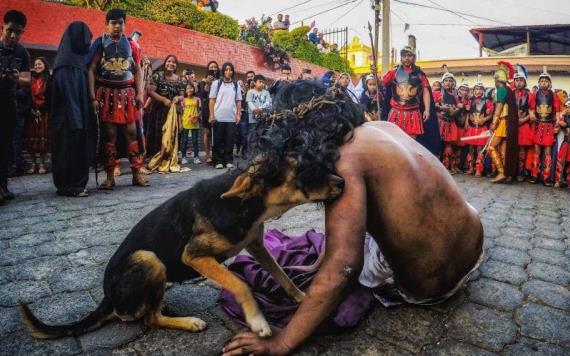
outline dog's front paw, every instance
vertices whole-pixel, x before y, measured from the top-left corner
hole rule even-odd
[[[203,330],[207,327],[207,323],[204,321],[198,318],[192,317],[186,317],[187,329],[190,331],[194,332],[198,332]]]
[[[272,332],[269,325],[263,315],[260,313],[252,318],[249,323],[251,330],[255,333],[260,337],[264,338],[272,336]]]

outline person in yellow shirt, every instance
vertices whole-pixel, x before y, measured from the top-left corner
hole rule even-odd
[[[183,164],[187,164],[186,153],[189,133],[191,134],[194,160],[193,159],[194,164],[200,164],[201,162],[199,158],[199,131],[200,127],[199,122],[201,107],[201,101],[195,96],[196,88],[193,83],[186,86],[186,97],[181,102],[183,110],[182,121],[182,127],[180,143],[180,150],[182,158],[181,163]]]

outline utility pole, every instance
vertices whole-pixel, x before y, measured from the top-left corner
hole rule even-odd
[[[390,70],[389,66],[390,60],[390,0],[383,0],[382,13],[382,75],[386,74]],[[376,29],[376,41],[378,41],[378,26]],[[376,0],[377,2],[380,0]]]
[[[374,0],[373,8],[374,12],[374,41],[373,50],[377,51],[377,53],[375,53],[376,57],[377,58],[378,58],[379,44],[379,38],[380,16],[380,11],[381,9],[380,0]],[[384,55],[384,53],[381,54]],[[375,64],[378,65],[378,63]]]

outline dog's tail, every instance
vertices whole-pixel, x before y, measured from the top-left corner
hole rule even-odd
[[[30,335],[36,338],[43,339],[55,338],[67,336],[77,336],[100,327],[107,321],[112,314],[113,309],[112,304],[105,297],[96,310],[92,312],[77,322],[61,325],[48,325],[39,320],[31,311],[26,303],[19,302],[19,308],[21,316],[21,320]]]

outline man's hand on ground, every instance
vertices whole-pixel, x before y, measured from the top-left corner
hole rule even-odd
[[[242,355],[288,355],[291,351],[288,347],[280,342],[279,336],[275,329],[273,329],[273,336],[269,338],[260,338],[254,333],[249,332],[237,334],[222,350],[223,356]]]

